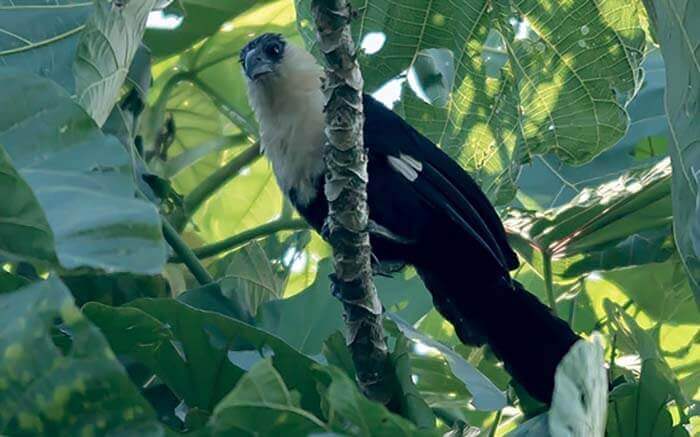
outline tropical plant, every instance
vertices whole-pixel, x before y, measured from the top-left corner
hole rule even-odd
[[[691,0],[408,0],[352,0],[356,16],[351,26],[367,91],[374,94],[442,147],[472,173],[501,212],[512,244],[524,262],[514,276],[585,337],[560,364],[552,408],[537,403],[513,382],[488,349],[461,346],[451,326],[436,311],[416,273],[409,269],[375,280],[385,311],[392,402],[386,405],[365,398],[357,386],[355,368],[343,336],[342,305],[330,295],[331,249],[302,221],[280,194],[267,162],[259,155],[257,125],[248,104],[237,56],[244,43],[263,32],[277,32],[319,55],[309,0],[94,0],[0,0],[0,247],[0,433],[8,435],[170,435],[190,432],[205,435],[486,435],[609,435],[613,436],[692,435],[700,426],[700,177],[700,4]],[[609,395],[603,372],[592,371],[608,361]]]

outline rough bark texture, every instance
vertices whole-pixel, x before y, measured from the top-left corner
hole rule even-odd
[[[324,84],[327,144],[324,156],[326,167],[325,193],[329,203],[329,215],[323,229],[333,248],[334,272],[332,292],[343,303],[347,332],[347,341],[355,365],[359,386],[369,398],[386,403],[390,400],[389,380],[387,371],[388,355],[382,324],[382,309],[372,278],[370,241],[367,229],[369,215],[366,188],[368,179],[366,151],[363,146],[362,78],[349,25],[352,14],[347,0],[312,0],[312,11],[315,21],[319,46],[327,61],[326,80]]]

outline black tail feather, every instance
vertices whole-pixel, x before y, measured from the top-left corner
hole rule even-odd
[[[545,403],[551,403],[556,367],[571,347],[579,338],[565,322],[554,315],[548,307],[540,302],[538,298],[530,293],[518,282],[504,277],[492,284],[475,286],[469,290],[464,290],[464,276],[460,274],[447,274],[442,268],[440,274],[419,268],[419,273],[433,296],[436,307],[441,314],[454,325],[458,335],[463,342],[472,345],[488,344],[498,358],[502,360],[506,369],[532,396]]]

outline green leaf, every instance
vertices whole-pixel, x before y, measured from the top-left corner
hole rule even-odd
[[[700,18],[700,6],[696,1],[682,0],[644,0],[651,23],[659,40],[667,71],[667,81],[665,103],[668,118],[671,140],[670,155],[674,170],[672,183],[674,228],[677,245],[695,293],[696,303],[700,303],[700,241],[698,233],[692,234],[700,221],[700,197],[698,169],[700,165],[700,125],[696,122],[700,116],[700,62],[697,48],[700,43],[700,34],[697,23]]]
[[[531,212],[511,211],[504,223],[510,234],[510,242],[522,257],[538,271],[542,272],[543,256],[552,255],[554,273],[560,276],[574,278],[587,271],[627,266],[662,260],[671,254],[664,237],[651,245],[645,237],[668,225],[670,220],[670,163],[667,158],[648,169],[630,171],[617,179],[594,188],[586,188],[570,202],[557,208],[539,213]],[[655,251],[648,253],[651,246]]]
[[[388,319],[395,323],[395,327],[388,332],[392,332],[399,328],[405,336],[416,344],[429,350],[423,355],[431,355],[434,362],[436,355],[440,357],[439,363],[443,366],[446,362],[454,376],[460,381],[473,396],[471,402],[476,409],[482,411],[498,411],[506,405],[506,398],[503,392],[460,355],[452,349],[421,333],[394,314],[388,314]],[[420,381],[421,377],[420,372],[414,369]]]
[[[266,254],[257,242],[253,242],[235,251],[224,258],[227,267],[221,275],[217,275],[224,294],[239,295],[246,304],[252,315],[256,315],[260,306],[266,302],[281,298],[283,290],[283,284],[278,279]]]
[[[293,393],[288,390],[281,376],[275,369],[270,359],[265,359],[255,364],[238,382],[234,389],[223,398],[216,407],[207,427],[215,435],[296,436],[307,436],[312,433],[328,430],[327,426],[319,419],[312,414],[301,409]]]
[[[230,391],[245,372],[255,363],[271,355],[276,368],[283,376],[290,388],[301,392],[303,408],[313,411],[318,406],[318,396],[314,389],[310,373],[303,369],[309,369],[313,362],[276,337],[242,322],[215,313],[199,310],[171,299],[140,299],[118,308],[92,303],[87,304],[84,309],[85,313],[105,334],[116,353],[128,356],[146,366],[165,383],[191,409],[210,414],[218,402]],[[131,334],[124,336],[125,330]]]
[[[29,280],[25,278],[8,272],[0,268],[0,294],[9,292],[14,291],[29,284]]]
[[[402,416],[407,418],[420,428],[429,429],[435,427],[435,416],[426,402],[422,397],[415,385],[412,379],[413,376],[409,352],[410,342],[404,335],[400,335],[396,340],[395,348],[390,355],[394,372],[400,392],[400,400]]]
[[[617,305],[606,299],[604,303],[604,308],[616,337],[621,350],[638,354],[642,362],[642,372],[645,365],[653,366],[654,372],[664,377],[658,382],[663,385],[657,390],[662,390],[667,398],[673,397],[681,411],[687,406],[687,402],[681,390],[677,379],[673,373],[658,347],[656,342],[649,332],[642,329],[632,317],[627,314]]]
[[[31,188],[14,167],[9,156],[0,145],[0,197],[6,199],[0,206],[0,255],[10,259],[55,262],[54,241],[53,235],[43,211]]]
[[[603,274],[604,279],[616,285],[641,309],[650,317],[660,322],[675,324],[689,324],[700,325],[700,314],[693,302],[693,293],[689,284],[688,278],[684,271],[678,255],[676,253],[672,258],[662,263],[651,263],[640,266],[610,271]]]
[[[668,385],[668,375],[657,360],[647,360],[642,363],[642,368],[638,383],[626,383],[615,388],[610,396],[611,400],[609,410],[607,425],[607,434],[611,437],[629,437],[665,435],[675,437],[690,437],[682,424],[673,425],[673,417],[667,404],[669,396]]]
[[[0,334],[0,398],[0,430],[7,435],[41,435],[68,436],[119,433],[158,436],[164,432],[155,419],[155,414],[146,400],[142,398],[115,357],[101,333],[87,320],[75,306],[68,290],[57,278],[51,277],[46,281],[38,282],[12,293],[0,294],[0,320],[4,321]],[[52,339],[51,331],[57,327],[67,334],[69,341],[67,350],[59,348]]]
[[[219,31],[222,24],[262,2],[253,0],[242,0],[234,2],[223,0],[182,0],[174,3],[164,10],[164,15],[172,19],[182,18],[182,24],[173,29],[159,29],[153,28],[146,30],[145,41],[156,57],[164,57],[179,53],[193,45],[198,41]]]
[[[384,43],[359,56],[367,90],[371,91],[407,72],[411,86],[423,100],[405,88],[399,108],[409,123],[440,145],[474,175],[489,196],[500,204],[513,197],[517,168],[526,154],[553,152],[566,162],[581,164],[612,146],[625,132],[627,119],[623,104],[636,92],[639,80],[638,69],[645,41],[636,5],[628,6],[622,0],[598,2],[592,0],[564,5],[528,0],[490,2],[482,0],[458,8],[448,0],[395,2],[391,0],[357,1],[352,2],[360,15],[353,23],[353,36],[359,46],[380,34]],[[432,48],[452,52],[455,75],[445,107],[436,108],[422,101],[433,99],[442,105],[444,100],[412,81],[412,74],[420,78],[422,55]],[[309,8],[310,0],[296,0],[300,29],[308,47],[315,47],[316,41]],[[500,58],[501,65],[494,67],[495,58]]]
[[[126,271],[135,273],[154,274],[162,271],[166,254],[159,215],[153,205],[134,198],[135,188],[128,154],[115,138],[104,136],[85,113],[65,92],[52,82],[17,70],[3,69],[0,73],[0,78],[7,88],[0,98],[0,140],[16,169],[32,190],[47,219],[55,240],[55,251],[61,266],[69,269],[87,266],[112,272]]]
[[[166,280],[161,276],[136,275],[128,273],[105,274],[93,273],[63,275],[61,278],[70,290],[78,306],[93,301],[103,303],[107,305],[118,306],[138,298],[147,297],[165,297],[168,295]]]
[[[73,67],[75,78],[77,101],[95,121],[98,126],[102,126],[112,110],[128,72],[144,31],[148,15],[157,0],[142,0],[128,1],[118,5],[112,1],[96,0],[93,14],[88,20],[82,33]]]
[[[77,0],[57,0],[50,3],[42,0],[25,0],[21,2],[4,2],[0,16],[0,65],[19,69],[54,80],[72,94],[76,88],[72,69],[78,43],[82,31],[88,18],[94,9],[93,1]]]
[[[341,306],[338,300],[331,295],[329,274],[333,271],[330,258],[319,261],[317,275],[314,283],[304,291],[288,299],[270,302],[262,306],[258,319],[263,328],[279,336],[292,346],[309,355],[318,354],[325,339],[336,331],[344,329]],[[396,278],[375,277],[375,284],[383,304],[387,310],[394,311],[411,323],[415,322],[425,314],[432,306],[431,298],[416,275],[408,280],[402,278],[398,273]],[[308,312],[312,307],[314,311]]]
[[[318,367],[318,383],[322,388],[322,396],[327,403],[329,424],[334,431],[349,435],[374,437],[385,436],[436,436],[440,434],[433,430],[418,430],[411,422],[390,412],[381,404],[370,400],[360,393],[355,383],[349,379],[343,371],[333,367]]]
[[[541,210],[560,206],[570,201],[585,188],[591,188],[610,181],[635,168],[645,168],[666,156],[665,151],[659,151],[665,146],[668,129],[667,119],[663,106],[663,97],[665,89],[665,70],[662,56],[657,48],[646,54],[641,66],[644,80],[638,93],[626,108],[630,118],[629,126],[625,135],[610,149],[602,153],[587,164],[571,166],[566,164],[552,153],[534,156],[529,164],[523,165],[518,180],[518,199],[526,208]],[[640,156],[639,149],[645,151],[646,155]]]
[[[605,429],[608,387],[606,371],[604,367],[604,350],[600,336],[594,336],[592,342],[581,340],[574,344],[557,367],[555,375],[555,384],[551,407],[548,414],[549,430],[553,436],[567,435],[578,436],[605,436]]]

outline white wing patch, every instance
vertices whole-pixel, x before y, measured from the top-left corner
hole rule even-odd
[[[399,157],[391,156],[391,155],[387,157],[389,163],[392,168],[401,174],[407,179],[412,182],[416,180],[420,171],[422,171],[422,163],[409,155],[404,154],[400,154]]]

